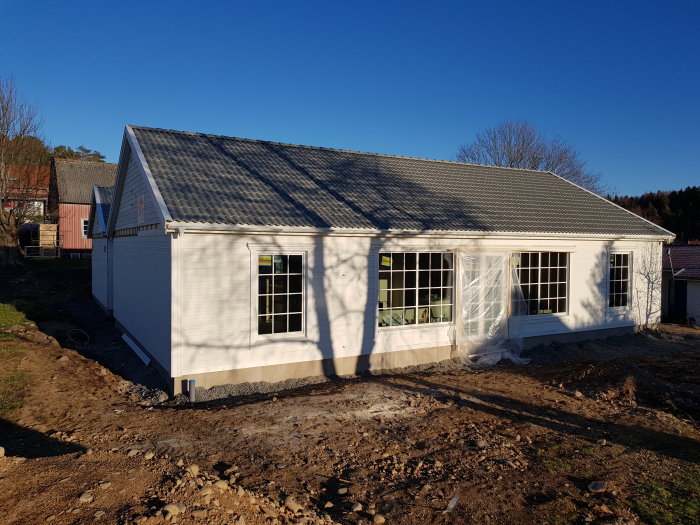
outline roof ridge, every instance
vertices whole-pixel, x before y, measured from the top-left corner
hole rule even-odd
[[[293,147],[316,150],[333,151],[337,152],[393,158],[415,160],[459,165],[474,166],[497,169],[502,169],[531,172],[541,174],[552,174],[550,171],[525,168],[521,168],[462,162],[458,161],[401,155],[388,154],[319,146],[313,146],[257,139],[230,136],[186,131],[171,129],[143,126],[129,125],[134,129],[139,129],[170,133],[217,138],[255,143],[261,143]]]
[[[78,163],[85,163],[103,165],[116,165],[116,163],[95,161],[88,160],[82,159],[70,159],[66,158],[54,157],[53,161],[57,162]]]

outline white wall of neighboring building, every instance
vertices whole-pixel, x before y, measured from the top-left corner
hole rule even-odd
[[[634,272],[645,257],[660,264],[661,246],[659,242],[588,240],[584,239],[512,238],[464,239],[430,236],[375,239],[365,236],[244,235],[240,234],[187,232],[172,237],[172,329],[173,357],[172,376],[317,360],[330,357],[337,358],[450,345],[454,339],[450,323],[377,328],[378,256],[379,251],[446,251],[457,250],[506,252],[523,251],[564,251],[570,253],[569,301],[567,313],[526,317],[522,327],[522,336],[530,337],[570,332],[614,328],[657,322],[660,312],[660,265],[657,280],[649,283]],[[303,253],[305,266],[304,334],[257,335],[255,314],[257,303],[257,256],[269,254]],[[608,262],[610,252],[632,253],[632,279],[635,290],[628,308],[608,309]],[[650,306],[645,305],[646,297],[652,297]],[[160,270],[165,274],[168,267],[166,263]],[[150,266],[151,275],[157,266]]]
[[[94,297],[104,309],[109,309],[108,288],[108,266],[107,243],[107,239],[103,237],[101,238],[94,238],[92,244],[92,293]]]

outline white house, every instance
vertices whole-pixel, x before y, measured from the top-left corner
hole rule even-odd
[[[662,243],[672,240],[673,234],[551,173],[284,144],[141,127],[126,126],[114,194],[105,235],[111,245],[105,252],[112,261],[94,265],[96,297],[109,297],[107,306],[137,352],[148,356],[179,393],[183,380],[195,379],[200,386],[326,374],[337,375],[438,361],[457,356],[478,357],[518,339],[528,345],[558,337],[591,337],[631,331],[637,325],[657,321],[660,305],[658,285],[634,271],[645,260],[660,261]]]

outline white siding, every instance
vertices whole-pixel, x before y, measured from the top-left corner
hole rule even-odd
[[[116,230],[133,227],[143,224],[143,225],[161,223],[162,218],[149,184],[137,157],[132,153],[128,166],[119,205],[119,209],[115,227]],[[144,216],[143,221],[139,223],[137,213],[139,198],[144,198]]]
[[[113,314],[116,320],[138,341],[165,370],[170,371],[171,365],[171,256],[170,235],[157,234],[135,236],[115,238],[112,245],[114,281],[113,294]]]
[[[107,244],[106,238],[93,239],[92,246],[92,293],[96,300],[105,308],[109,308],[108,293],[108,267]]]
[[[573,331],[630,326],[635,324],[635,308],[609,309],[607,305],[608,255],[610,251],[633,252],[633,265],[646,243],[569,240],[495,239],[483,240],[425,238],[374,240],[364,237],[245,236],[241,235],[187,233],[173,241],[173,263],[177,270],[174,279],[173,328],[174,376],[302,361],[450,345],[452,329],[446,324],[378,329],[376,325],[377,255],[379,251],[428,250],[570,251],[569,309],[566,314],[528,317],[523,326],[523,336],[528,337]],[[258,336],[255,323],[256,257],[258,253],[286,253],[305,252],[306,287],[305,292],[306,333],[302,336],[292,335]],[[644,294],[638,293],[631,300],[641,304]],[[655,253],[660,251],[659,243],[650,243]]]
[[[694,317],[696,324],[700,324],[700,281],[688,281],[687,288],[687,313],[688,317]]]

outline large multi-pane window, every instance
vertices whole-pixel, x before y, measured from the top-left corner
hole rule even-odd
[[[426,252],[417,253],[381,252],[379,256],[379,276],[378,325],[382,327],[451,322],[453,318],[454,276],[454,259],[452,253]]]
[[[263,254],[258,256],[258,334],[265,334],[293,332],[301,332],[303,328],[303,260],[302,255]]]
[[[609,279],[609,307],[627,307],[629,302],[629,293],[630,289],[629,284],[629,271],[630,255],[626,253],[610,254]]]
[[[525,302],[527,315],[562,313],[567,312],[568,276],[568,253],[562,252],[522,252],[514,254],[514,264]]]

